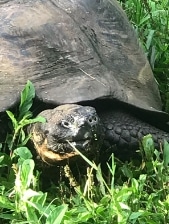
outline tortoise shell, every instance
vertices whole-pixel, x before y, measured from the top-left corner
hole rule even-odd
[[[135,33],[125,14],[116,1],[94,0],[67,0],[61,1],[57,0],[53,1],[33,0],[28,1],[24,0],[11,0],[7,1],[1,1],[0,10],[0,111],[4,111],[18,102],[19,94],[27,80],[31,80],[35,86],[37,97],[44,102],[59,105],[67,103],[75,103],[100,99],[115,99],[147,111],[151,111],[166,116],[161,110],[161,101],[157,84],[155,80],[149,64],[145,56],[140,47]]]

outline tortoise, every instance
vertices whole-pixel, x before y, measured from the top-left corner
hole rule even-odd
[[[148,61],[139,44],[136,34],[121,7],[115,0],[66,0],[62,1],[56,0],[45,1],[41,0],[1,0],[0,9],[0,46],[1,52],[0,57],[0,107],[1,117],[5,110],[10,109],[18,103],[20,93],[27,80],[31,80],[36,89],[36,106],[42,105],[40,114],[48,120],[45,124],[37,123],[29,128],[37,152],[46,163],[64,161],[70,158],[78,157],[73,148],[72,144],[83,152],[94,154],[100,149],[104,156],[109,148],[112,153],[115,145],[117,149],[117,154],[126,156],[137,149],[141,137],[151,132],[157,144],[164,138],[168,139],[168,114],[162,111],[162,105],[157,84]],[[72,143],[70,148],[68,141]]]

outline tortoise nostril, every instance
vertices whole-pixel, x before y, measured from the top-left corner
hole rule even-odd
[[[93,120],[96,122],[98,122],[98,118],[95,116],[94,115]]]
[[[88,119],[89,123],[92,123],[93,119],[92,121],[92,118],[90,118]]]
[[[99,119],[95,116],[91,116],[88,118],[88,122],[90,125],[94,125],[97,124],[98,120]]]

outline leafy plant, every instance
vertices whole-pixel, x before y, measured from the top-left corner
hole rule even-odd
[[[32,117],[32,113],[30,110],[31,107],[33,103],[33,99],[35,96],[35,90],[33,85],[29,80],[21,93],[21,98],[19,108],[19,112],[17,117],[10,111],[6,111],[12,123],[13,129],[13,133],[9,136],[7,137],[9,138],[8,142],[10,145],[9,144],[9,149],[11,150],[17,146],[17,147],[21,144],[22,146],[26,144],[29,138],[29,135],[27,138],[24,129],[24,127],[30,124],[37,122],[45,122],[45,120],[44,118],[39,116],[35,118],[31,119]],[[12,137],[12,141],[11,139]]]
[[[169,4],[168,0],[159,1],[153,0],[119,0],[127,14],[128,17],[132,23],[140,40],[140,42],[143,47],[148,58],[160,88],[161,94],[163,101],[165,110],[169,112],[168,105],[169,99],[168,95],[169,89],[169,43]]]
[[[45,122],[45,119],[43,117],[39,117],[32,119],[32,114],[30,111],[35,95],[35,90],[31,82],[29,80],[21,93],[21,101],[19,107],[19,112],[16,118],[13,113],[7,110],[7,113],[11,120],[13,127],[13,134],[9,136],[7,141],[9,148],[10,152],[10,156],[4,153],[0,153],[0,165],[1,169],[0,171],[1,175],[0,180],[0,222],[7,223],[11,221],[10,223],[44,223],[44,222],[48,224],[53,223],[61,223],[62,218],[68,208],[65,204],[57,206],[51,203],[50,204],[46,203],[47,193],[44,193],[38,190],[38,177],[39,175],[37,171],[35,171],[35,164],[30,151],[25,145],[30,137],[26,136],[24,128],[28,125],[37,122]],[[7,171],[5,175],[3,171]]]
[[[47,194],[37,190],[37,176],[34,175],[34,169],[35,165],[33,160],[31,158],[32,156],[29,151],[25,149],[23,153],[23,149],[19,148],[17,151],[17,155],[19,155],[19,159],[17,164],[13,164],[13,169],[15,172],[15,184],[13,188],[8,191],[5,191],[5,187],[3,184],[1,187],[2,190],[0,196],[0,209],[1,211],[0,216],[1,220],[10,220],[10,223],[43,223],[50,224],[55,223],[59,224],[61,221],[67,209],[67,205],[65,204],[58,206],[51,203],[46,203],[47,198]]]
[[[91,172],[96,169],[96,175],[98,184],[93,184],[93,179],[91,173],[88,177],[86,184],[83,190],[76,186],[77,195],[73,197],[73,208],[66,212],[64,218],[63,216],[64,223],[104,223],[111,224],[126,223],[131,224],[135,223],[139,224],[148,223],[152,224],[159,223],[168,223],[169,221],[168,209],[169,203],[169,193],[168,184],[169,166],[168,168],[169,158],[168,156],[169,144],[164,140],[164,153],[157,151],[154,147],[154,143],[151,135],[148,135],[143,138],[142,145],[139,153],[142,155],[142,161],[136,166],[134,161],[124,164],[115,159],[113,154],[111,160],[113,162],[107,164],[109,169],[111,178],[110,185],[107,184],[104,179],[102,174],[100,165],[97,166],[82,155],[81,155],[91,167]]]

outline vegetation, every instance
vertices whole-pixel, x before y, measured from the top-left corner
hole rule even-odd
[[[127,15],[134,27],[151,65],[159,86],[164,105],[164,109],[169,113],[169,4],[168,0],[159,1],[157,0],[119,0],[124,10],[126,11]]]
[[[33,118],[30,110],[35,93],[32,83],[28,82],[21,94],[21,100],[17,116],[8,110],[7,113],[11,121],[13,133],[7,136],[6,143],[1,145],[0,158],[0,223],[8,223],[61,224],[83,223],[114,224],[141,224],[145,223],[154,224],[169,223],[169,188],[168,184],[169,166],[169,144],[164,141],[164,148],[159,151],[155,149],[151,135],[145,136],[138,152],[142,159],[139,161],[134,160],[129,162],[123,163],[112,155],[107,165],[110,174],[107,182],[103,177],[100,165],[97,166],[92,162],[84,158],[88,164],[87,175],[85,183],[81,186],[73,185],[71,193],[69,188],[64,183],[60,183],[59,186],[52,185],[49,193],[43,192],[40,186],[40,174],[35,165],[32,154],[26,146],[29,136],[25,135],[24,127],[27,125],[37,121],[44,122],[43,117]],[[168,0],[159,1],[155,0],[123,0],[121,3],[136,30],[154,71],[163,97],[166,100],[165,107],[168,111],[168,80],[169,70],[168,66],[169,62],[169,32],[169,9]],[[68,170],[69,179],[73,178]],[[9,150],[8,154],[5,152]],[[63,192],[62,197],[60,193]]]

